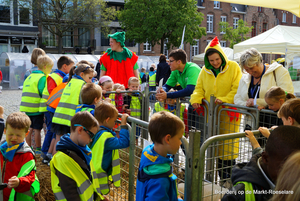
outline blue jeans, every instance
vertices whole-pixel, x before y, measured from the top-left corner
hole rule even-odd
[[[47,133],[45,135],[44,141],[41,151],[45,154],[47,153],[50,146],[52,140],[55,135],[51,132],[52,120],[54,114],[53,113],[48,111],[44,113],[46,121],[47,131]]]

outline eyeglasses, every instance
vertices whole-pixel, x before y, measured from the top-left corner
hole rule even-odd
[[[171,63],[175,61],[176,60],[169,60],[169,63]]]
[[[93,138],[95,135],[95,134],[87,129],[83,126],[79,124],[74,124],[74,126],[78,126],[83,127],[84,131],[91,137],[89,138]]]

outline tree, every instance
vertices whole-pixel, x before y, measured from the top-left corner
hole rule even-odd
[[[197,43],[193,39],[200,39],[202,35],[206,35],[206,29],[200,26],[203,19],[203,14],[197,11],[196,0],[125,0],[124,10],[118,12],[118,18],[122,28],[126,30],[126,38],[133,40],[138,43],[145,43],[147,42],[153,46],[160,43],[161,47],[161,53],[163,53],[164,43],[165,39],[167,39],[167,48],[174,47],[179,47],[180,45],[184,26],[186,25],[184,41],[193,44]]]
[[[245,36],[252,31],[253,27],[249,27],[248,24],[241,19],[239,20],[238,21],[238,25],[236,29],[235,29],[232,27],[230,27],[228,22],[220,22],[219,25],[219,29],[221,32],[225,32],[224,36],[223,34],[223,39],[225,40],[229,40],[230,42],[230,48],[233,48],[234,45],[240,42],[249,38],[249,37]]]
[[[32,9],[28,9],[33,16],[38,22],[40,26],[42,26],[52,34],[58,37],[58,52],[62,54],[62,40],[63,36],[72,36],[66,32],[76,31],[79,28],[84,28],[81,32],[77,34],[72,34],[78,36],[83,34],[92,29],[101,27],[101,31],[106,35],[109,31],[109,27],[107,26],[111,20],[115,19],[116,13],[114,9],[107,7],[105,0],[19,0],[18,3],[20,8],[26,8],[31,7],[28,5],[32,5]]]

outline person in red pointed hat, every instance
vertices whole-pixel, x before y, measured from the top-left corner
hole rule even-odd
[[[190,102],[195,109],[199,108],[203,98],[205,98],[209,103],[211,94],[216,97],[215,103],[219,104],[226,103],[234,104],[234,97],[237,91],[242,74],[239,65],[234,61],[229,61],[220,45],[217,36],[206,46],[204,59],[205,65],[202,69],[198,78],[196,87],[191,97]],[[218,149],[219,163],[219,169],[220,167],[219,175],[221,179],[225,179],[230,178],[230,168],[226,169],[226,166],[230,166],[235,164],[235,159],[238,155],[239,144],[238,141],[232,140],[230,142],[224,141],[224,145],[219,145]],[[232,133],[238,132],[239,126],[239,114],[234,112],[228,112],[227,114],[221,113],[219,134]]]
[[[116,33],[108,35],[110,42],[110,47],[112,48],[107,49],[106,53],[100,57],[99,63],[100,61],[101,69],[100,78],[105,75],[111,77],[114,83],[118,83],[123,84],[127,88],[129,77],[135,77],[139,78],[139,70],[138,72],[139,67],[137,64],[138,56],[129,49],[125,47],[125,32],[116,32]]]

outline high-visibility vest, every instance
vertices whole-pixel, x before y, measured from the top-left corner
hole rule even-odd
[[[64,89],[67,84],[67,81],[66,83],[62,83],[52,90],[51,94],[50,94],[48,99],[46,105],[51,107],[55,109],[56,109],[60,100]]]
[[[76,108],[79,103],[79,99],[80,93],[82,88],[85,83],[85,81],[74,77],[66,86],[63,91],[60,101],[57,107],[52,120],[52,123],[54,123],[71,127],[71,119],[75,114]]]
[[[92,156],[92,160],[95,165],[96,174],[96,178],[97,178],[99,182],[100,188],[102,194],[108,194],[110,190],[108,183],[108,180],[112,180],[114,184],[114,186],[119,187],[120,187],[120,166],[119,153],[118,149],[112,150],[112,171],[111,175],[107,175],[107,171],[106,173],[102,168],[102,165],[104,158],[103,159],[105,143],[108,138],[114,138],[114,136],[109,132],[104,131],[104,133],[102,129],[100,136],[97,141],[91,149],[93,154]]]
[[[156,86],[156,73],[151,76],[149,76],[149,86]]]
[[[40,112],[46,112],[47,110],[47,106],[46,104],[49,97],[49,94],[47,85],[47,81],[46,80],[46,84],[42,94],[42,96],[40,104]],[[59,75],[56,73],[52,73],[47,76],[49,76],[55,81],[56,85],[57,86],[62,83],[63,78]]]
[[[85,111],[91,112],[91,111],[95,109],[92,108],[84,107],[82,107],[80,111],[80,112]]]
[[[131,96],[131,100],[130,107],[131,112],[130,115],[135,118],[140,119],[141,117],[141,104],[139,98],[140,97]]]
[[[55,172],[58,171],[76,182],[77,187],[77,191],[82,201],[94,201],[94,193],[97,193],[100,198],[104,199],[101,194],[99,185],[98,181],[94,177],[96,174],[94,166],[92,160],[90,163],[91,172],[92,178],[92,182],[89,178],[79,165],[70,157],[66,154],[60,151],[58,151],[53,157],[50,163],[51,175],[51,184],[54,195],[56,200],[63,201],[67,201],[63,192],[59,184],[59,180]]]
[[[243,181],[239,182],[238,182],[233,186],[235,186],[240,183],[244,184],[245,186],[245,192],[248,192],[244,194],[245,196],[245,201],[255,201],[255,195],[254,195],[252,183]]]
[[[34,201],[34,195],[40,191],[40,183],[35,173],[35,180],[31,185],[30,190],[22,193],[18,192],[15,191],[14,188],[12,189],[9,197],[9,201],[30,201]],[[20,171],[17,176],[18,178],[26,176],[32,171],[36,171],[36,169],[35,160],[33,159],[26,163],[21,167]]]
[[[163,107],[162,108],[159,102],[156,102],[155,105],[155,111],[157,112],[164,111],[171,112],[170,110],[166,109]],[[185,109],[185,105],[183,104],[181,104],[180,111],[180,119],[183,120],[183,116]],[[174,113],[172,112],[174,115],[176,115],[176,111],[175,109]]]
[[[39,94],[38,86],[39,80],[46,74],[42,73],[33,73],[29,75],[24,82],[23,87],[21,103],[20,107],[20,111],[23,112],[34,113],[39,112],[41,98]]]
[[[116,106],[115,101],[115,94],[113,93],[114,94],[109,94],[109,97],[107,97],[111,99],[111,104],[112,104]],[[102,96],[102,99],[105,100],[105,98],[106,97]]]

